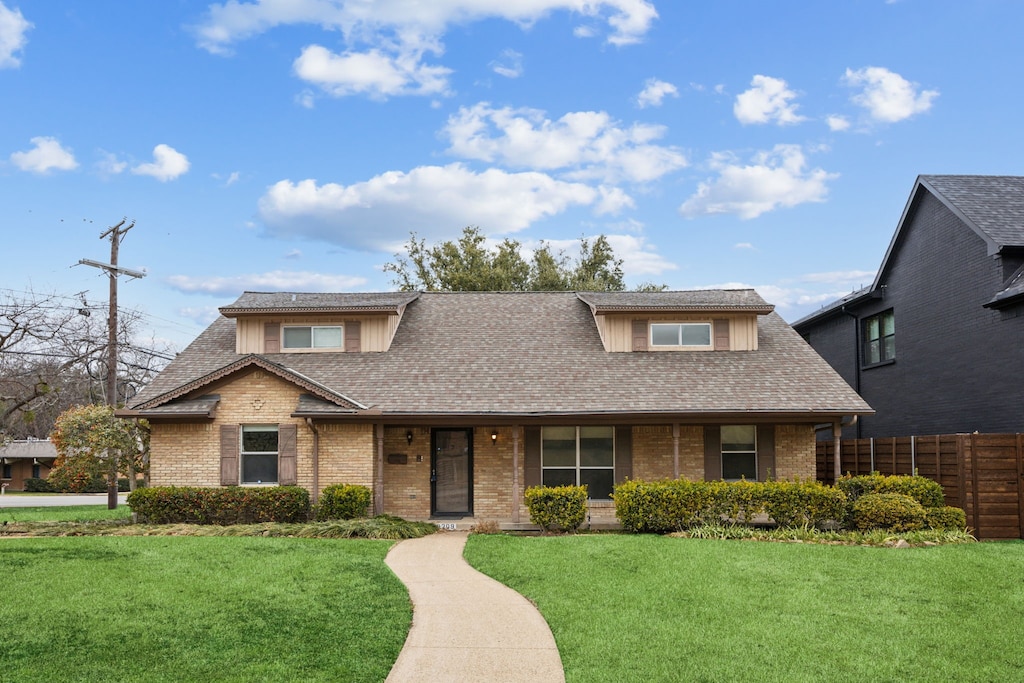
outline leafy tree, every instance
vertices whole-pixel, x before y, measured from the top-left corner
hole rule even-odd
[[[581,236],[578,259],[573,260],[561,251],[554,253],[549,244],[543,242],[533,254],[532,263],[522,257],[522,243],[506,238],[492,250],[487,249],[484,236],[478,227],[465,227],[458,241],[447,241],[429,246],[412,233],[405,249],[405,255],[395,254],[395,261],[384,264],[384,271],[394,273],[393,281],[402,291],[624,291],[622,263],[603,234],[591,241]]]
[[[143,420],[136,422],[115,417],[113,407],[104,405],[86,405],[70,408],[57,418],[51,437],[58,454],[49,479],[74,491],[82,491],[90,480],[105,475],[113,479],[114,485],[119,472],[128,475],[130,489],[134,491],[136,473],[145,472],[148,467],[149,439],[148,423]]]

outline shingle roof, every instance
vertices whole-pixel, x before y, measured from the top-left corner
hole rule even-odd
[[[650,311],[661,310],[677,312],[695,311],[736,312],[770,313],[775,308],[766,302],[752,289],[740,289],[736,290],[706,290],[651,292],[578,292],[577,296],[598,312],[635,311]]]
[[[57,455],[56,449],[53,443],[47,439],[42,440],[24,440],[12,441],[4,445],[0,446],[0,458],[23,459],[55,459]]]
[[[920,182],[948,205],[959,213],[965,220],[990,238],[998,246],[1024,246],[1024,177],[1012,176],[928,175],[919,177]]]
[[[409,305],[388,352],[373,353],[268,354],[260,357],[289,369],[387,415],[516,415],[631,413],[700,414],[779,413],[822,413],[830,415],[871,412],[866,403],[775,313],[759,317],[759,350],[744,352],[609,353],[604,350],[590,308],[572,292],[465,292],[461,293],[425,293]],[[136,407],[236,361],[234,321],[222,317],[212,325],[135,398]]]
[[[419,297],[419,292],[351,293],[244,292],[233,304],[219,308],[220,312],[227,317],[235,317],[241,314],[250,314],[266,312],[379,312],[383,311],[394,312]]]

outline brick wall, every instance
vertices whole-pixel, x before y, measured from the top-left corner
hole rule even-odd
[[[674,477],[674,446],[671,425],[633,426],[633,478],[647,481]],[[701,480],[704,476],[704,457],[703,430],[702,426],[680,425],[679,462],[680,474],[690,480]]]
[[[814,479],[816,475],[816,456],[815,433],[813,425],[777,425],[775,429],[775,471],[773,475],[775,479],[791,479],[795,477],[802,479]]]

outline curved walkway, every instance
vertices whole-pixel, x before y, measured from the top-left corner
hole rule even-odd
[[[395,545],[386,557],[386,563],[408,588],[414,609],[412,627],[399,657],[387,678],[391,683],[432,682],[561,682],[565,680],[559,653],[548,625],[533,605],[521,595],[470,567],[462,554],[468,536],[467,532],[440,532],[421,538],[403,541]]]

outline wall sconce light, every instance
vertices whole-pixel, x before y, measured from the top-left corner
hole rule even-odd
[[[492,430],[491,435],[492,444],[496,445],[497,437],[498,439],[498,434],[496,429]]]
[[[408,430],[406,436],[407,442],[410,446],[412,442],[414,437],[412,430]]]

